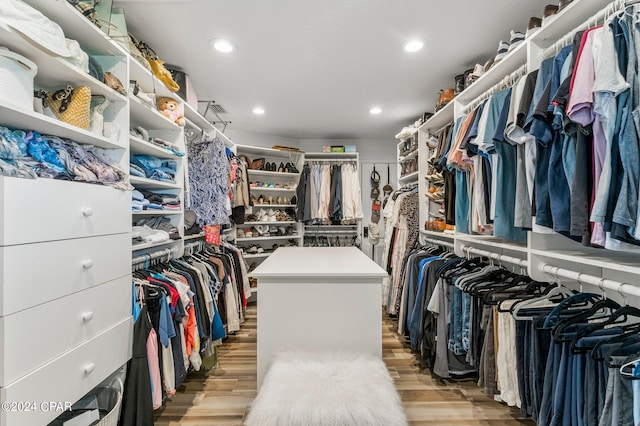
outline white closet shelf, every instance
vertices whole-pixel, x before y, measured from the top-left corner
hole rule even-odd
[[[150,142],[145,141],[137,137],[130,135],[130,147],[131,153],[136,154],[140,154],[151,155],[160,158],[170,158],[172,159],[183,158],[161,147]]]
[[[286,177],[290,178],[299,176],[299,173],[274,172],[271,171],[257,170],[248,169],[248,174],[250,175],[257,176],[280,177]]]
[[[295,208],[296,206],[297,205],[273,204],[254,204],[253,208],[254,207],[265,208]]]
[[[160,112],[144,103],[134,95],[129,96],[131,115],[131,124],[139,124],[147,129],[160,130],[179,130],[181,126],[179,126],[162,115]]]
[[[280,158],[287,159],[291,161],[295,161],[303,154],[302,152],[281,150],[271,148],[250,146],[246,145],[236,145],[239,154],[247,154],[251,160],[254,160],[250,157],[258,155],[259,156],[274,157]]]
[[[313,153],[305,153],[305,161],[310,160],[308,161],[312,161],[315,159],[319,160],[326,159],[346,160],[351,159],[358,159],[358,152],[315,152]]]
[[[174,215],[183,214],[183,210],[145,210],[141,211],[132,211],[132,215],[137,216],[157,216]]]
[[[537,256],[588,265],[611,270],[636,274],[640,274],[640,254],[636,253],[629,253],[599,249],[592,249],[585,247],[585,251],[572,250],[540,249],[532,249],[531,254]]]
[[[14,129],[33,130],[43,134],[54,135],[62,138],[66,138],[81,143],[88,144],[108,149],[123,149],[127,147],[117,142],[63,122],[36,112],[27,110],[20,110],[15,107],[0,101],[0,124]]]
[[[103,95],[108,101],[126,103],[126,97],[117,92],[77,67],[57,56],[53,56],[32,44],[19,34],[13,31],[4,29],[0,26],[0,38],[2,41],[2,45],[7,47],[11,50],[22,55],[36,63],[38,67],[38,71],[36,77],[36,86],[44,88],[51,91],[61,89],[69,85],[73,87],[86,86],[90,88],[92,95]]]
[[[455,237],[456,241],[460,241],[464,243],[467,243],[493,247],[502,249],[525,253],[528,251],[526,244],[519,244],[508,242],[490,235],[472,235],[456,232]]]
[[[454,104],[455,98],[451,101],[441,109],[437,112],[424,123],[419,127],[419,130],[426,133],[426,132],[431,131],[432,133],[438,131],[446,125],[454,120]]]
[[[167,245],[170,245],[182,242],[182,238],[178,240],[170,240],[161,242],[151,243],[144,243],[140,244],[132,245],[132,252],[140,251],[140,250],[159,247]]]
[[[421,234],[434,237],[435,239],[440,238],[448,240],[452,240],[456,237],[453,233],[447,232],[441,232],[425,230],[421,229],[420,232]]]
[[[92,54],[96,54],[119,56],[127,56],[128,54],[121,46],[116,43],[102,31],[81,14],[74,6],[65,1],[39,0],[26,0],[25,2],[36,8],[48,17],[62,26],[66,37],[79,41],[84,49]]]
[[[406,161],[407,160],[412,159],[418,156],[418,149],[415,149],[415,150],[403,156],[401,156],[398,158],[398,162]]]
[[[399,178],[399,183],[403,185],[418,181],[418,177],[419,171],[416,171]]]
[[[182,189],[182,185],[166,182],[156,180],[134,176],[130,176],[130,183],[137,188],[160,189]]]
[[[243,226],[262,225],[285,225],[294,224],[298,222],[292,221],[254,221],[252,222],[246,222],[242,224],[238,224],[237,226]]]
[[[185,241],[192,240],[196,239],[205,238],[205,235],[203,234],[196,234],[192,235],[188,235],[183,237],[184,242]]]
[[[261,237],[241,238],[237,238],[236,241],[239,242],[262,241],[272,240],[293,239],[299,239],[304,238],[300,235],[296,234],[296,235],[275,236]]]
[[[578,26],[611,3],[611,0],[574,0],[561,11],[556,14],[549,23],[545,22],[544,26],[530,37],[531,41],[537,45],[544,48],[550,46],[557,40],[565,35],[574,28]]]
[[[250,187],[251,192],[265,192],[263,191],[270,192],[296,192],[296,188],[288,188],[290,189],[283,188],[279,188],[259,187]]]
[[[523,41],[511,51],[499,62],[493,66],[472,84],[467,88],[456,96],[454,100],[466,104],[474,100],[483,94],[489,89],[500,82],[508,75],[515,71],[527,61],[527,43]]]

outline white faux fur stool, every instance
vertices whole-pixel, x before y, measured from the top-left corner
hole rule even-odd
[[[245,422],[247,426],[394,426],[406,426],[407,422],[400,399],[383,360],[367,355],[326,353],[281,352],[276,358],[269,369],[256,398],[251,406]]]

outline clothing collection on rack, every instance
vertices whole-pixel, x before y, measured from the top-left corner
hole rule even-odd
[[[248,174],[248,165],[245,160],[235,155],[232,151],[227,148],[226,152],[230,162],[230,179],[231,201],[232,211],[231,220],[236,224],[243,224],[245,221],[245,215],[246,209],[250,207],[250,189]]]
[[[512,75],[513,87],[500,88],[456,121],[452,138],[440,160],[456,172],[455,216],[456,230],[465,233],[488,233],[513,242],[525,242],[525,230],[534,228],[542,233],[551,229],[586,245],[624,250],[638,249],[640,233],[636,224],[639,218],[640,176],[638,138],[640,126],[631,113],[638,108],[638,75],[635,19],[639,16],[639,5],[633,3],[615,14],[613,6],[606,10],[611,14],[602,25],[573,33],[544,53],[553,55],[543,61],[539,69],[522,76]]]
[[[354,161],[331,160],[325,161],[312,160],[305,162],[296,191],[297,204],[296,209],[296,217],[298,221],[302,221],[307,224],[353,224],[363,217],[361,190],[357,167]]]
[[[487,262],[484,258],[462,258],[449,253],[441,246],[417,248],[410,253],[405,272],[401,306],[398,317],[399,332],[405,335],[420,361],[439,377],[457,379],[476,377],[485,393],[508,405],[520,407],[523,416],[532,417],[540,425],[635,425],[640,421],[639,413],[634,411],[634,402],[640,399],[640,387],[630,380],[640,377],[640,309],[621,305],[601,295],[575,292],[558,284],[533,281],[528,277]]]
[[[387,308],[387,312],[393,315],[397,314],[400,302],[401,288],[401,278],[404,271],[409,251],[418,243],[419,233],[419,215],[418,184],[413,184],[393,192],[388,199],[383,211],[383,216],[385,220],[385,244],[382,261],[383,266],[391,276],[389,288],[383,288],[383,294],[387,296],[383,303]]]
[[[161,407],[165,395],[174,394],[186,377],[188,371],[212,368],[216,364],[215,349],[228,334],[237,332],[244,321],[244,309],[251,294],[245,261],[240,250],[225,243],[218,247],[204,248],[204,241],[185,245],[185,255],[179,259],[166,260],[170,250],[161,251],[162,256],[150,261],[152,254],[134,259],[133,286],[133,314],[134,320],[133,357],[128,366],[121,419],[123,425],[153,424],[153,410]]]
[[[190,208],[196,213],[199,226],[222,225],[229,224],[229,218],[231,214],[230,183],[230,162],[226,154],[226,149],[222,140],[216,137],[210,137],[203,133],[200,138],[188,144],[188,173]]]

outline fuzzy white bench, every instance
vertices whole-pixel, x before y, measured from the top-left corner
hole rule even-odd
[[[406,426],[407,422],[398,393],[383,361],[379,358],[368,355],[325,353],[283,352],[278,354],[270,367],[246,418],[245,426],[348,426]]]

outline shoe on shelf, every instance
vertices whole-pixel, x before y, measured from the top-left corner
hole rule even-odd
[[[245,231],[242,229],[238,228],[236,232],[237,239],[238,238],[243,238],[245,235]]]
[[[250,214],[245,217],[245,221],[250,222],[252,222],[257,221],[257,217],[256,214]]]
[[[247,238],[252,238],[253,236],[253,232],[251,231],[252,230],[248,228],[244,230],[244,237]]]
[[[282,161],[278,167],[277,171],[281,173],[284,173],[285,171],[285,167],[283,162]]]
[[[252,238],[253,237],[255,238],[260,236],[260,232],[258,231],[256,227],[251,227],[250,230],[252,234]]]
[[[253,254],[257,253],[258,246],[256,245],[252,245],[245,251],[249,254]]]
[[[283,200],[281,196],[278,196],[276,199],[276,204],[280,205],[284,204],[283,201]]]
[[[257,200],[256,203],[256,204],[261,205],[265,204],[265,200],[263,195],[260,195]]]
[[[272,210],[274,209],[269,209],[267,213],[268,217],[266,221],[271,222],[276,222],[277,220],[276,215],[276,211]]]
[[[292,205],[297,205],[297,197],[295,195],[291,198],[290,203]]]
[[[522,43],[525,39],[525,34],[519,31],[517,31],[511,30],[510,35],[510,44],[508,50],[509,51],[513,50],[516,47]]]
[[[274,201],[274,200],[272,196],[267,196],[266,201],[265,199],[265,204],[270,204],[268,205],[275,204]]]
[[[260,246],[257,246],[256,252],[259,254],[264,253],[264,248]]]
[[[283,226],[278,226],[277,228],[279,235],[287,235],[287,231],[285,227]]]
[[[274,236],[279,236],[279,228],[274,225],[270,225],[269,228],[269,233]]]

